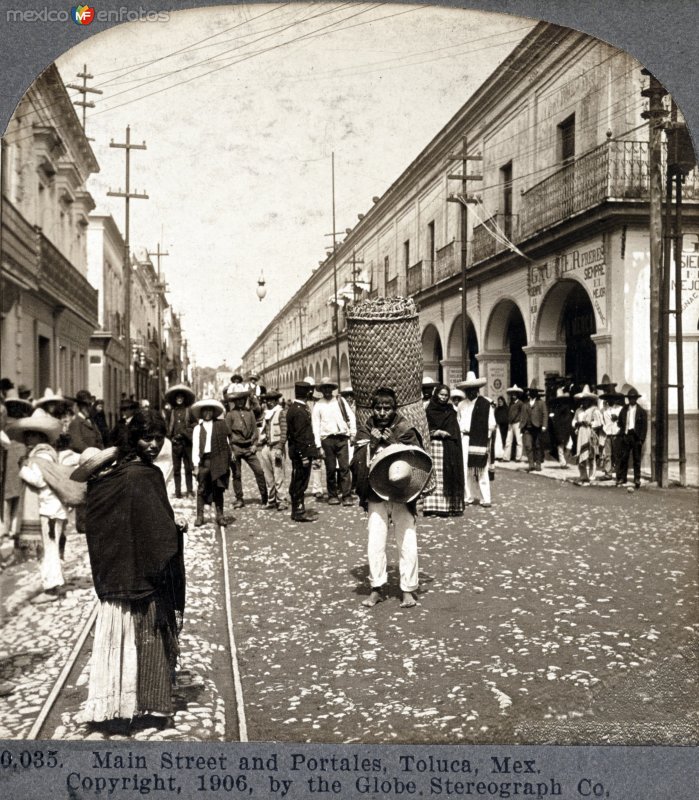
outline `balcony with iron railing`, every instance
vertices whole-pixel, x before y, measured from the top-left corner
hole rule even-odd
[[[474,227],[472,235],[471,262],[477,263],[493,256],[507,248],[505,244],[498,240],[493,233],[501,232],[507,239],[511,240],[518,237],[518,215],[508,215],[497,213],[481,224]]]
[[[392,279],[386,281],[386,286],[385,297],[394,297],[398,296],[398,288],[399,282],[398,275]]]
[[[560,169],[522,194],[519,239],[524,239],[539,231],[609,200],[630,200],[649,201],[649,147],[647,142],[627,141],[608,141],[585,154]],[[699,200],[699,179],[695,170],[687,176],[683,192],[684,200]]]
[[[2,201],[2,235],[0,240],[2,245],[2,261],[9,270],[18,273],[18,277],[32,283],[37,279],[39,270],[38,249],[38,236],[37,229],[28,222],[15,206],[3,196]]]
[[[423,281],[423,264],[422,260],[407,268],[407,294],[412,295],[418,292],[422,289]]]
[[[43,233],[39,233],[40,275],[41,288],[49,294],[56,303],[70,309],[84,318],[94,329],[98,325],[98,292],[88,281]]]
[[[460,266],[457,262],[456,257],[456,243],[453,241],[436,251],[436,259],[434,263],[434,281],[438,282],[459,273],[460,271]]]

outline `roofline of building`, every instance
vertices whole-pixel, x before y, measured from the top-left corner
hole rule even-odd
[[[340,254],[350,250],[352,246],[386,209],[405,184],[411,182],[415,174],[436,158],[438,149],[448,149],[453,146],[451,141],[456,131],[462,129],[464,121],[486,94],[505,89],[505,84],[514,74],[517,81],[523,77],[525,62],[531,64],[549,53],[546,45],[562,34],[591,39],[595,38],[575,30],[546,22],[539,22],[471,95],[465,103],[428,143],[383,194],[338,246],[335,258],[340,259]],[[297,304],[310,287],[332,264],[332,254],[325,260],[299,288],[246,350],[241,358],[243,362],[274,329],[280,320],[293,305]]]

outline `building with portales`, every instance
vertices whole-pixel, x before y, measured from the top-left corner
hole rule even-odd
[[[620,387],[634,385],[650,405],[649,170],[648,124],[641,115],[648,104],[642,93],[648,82],[640,64],[628,54],[578,31],[541,22],[532,30],[393,183],[360,217],[337,248],[338,293],[335,298],[332,257],[317,268],[244,354],[243,368],[261,371],[264,383],[291,395],[294,382],[305,376],[337,375],[333,303],[339,303],[340,382],[350,383],[344,316],[347,302],[373,296],[410,295],[419,303],[424,373],[452,385],[462,377],[462,348],[466,347],[469,367],[488,380],[485,391],[493,398],[514,382],[523,387],[535,379],[542,388],[550,375],[569,375],[577,384],[598,383],[606,373]],[[699,181],[694,170],[684,182],[683,305],[686,430],[688,459],[696,466],[699,452]],[[466,140],[468,157],[466,264],[466,318],[462,314],[462,202],[448,202],[464,192],[459,159]],[[676,395],[670,391],[671,456],[676,444]],[[671,322],[670,352],[674,353],[674,326]],[[670,384],[676,364],[671,356]]]

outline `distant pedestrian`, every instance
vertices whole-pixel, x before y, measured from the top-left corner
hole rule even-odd
[[[573,403],[572,399],[564,387],[560,386],[556,389],[556,394],[549,404],[549,429],[551,448],[558,461],[560,468],[568,469],[567,456],[572,448],[571,438],[573,426]]]
[[[266,506],[268,502],[267,487],[263,470],[257,455],[257,448],[259,440],[259,432],[254,412],[247,407],[249,396],[247,392],[235,392],[229,395],[234,407],[225,415],[225,422],[227,427],[234,459],[232,463],[233,475],[233,486],[235,497],[234,508],[242,508],[245,504],[242,480],[242,463],[245,462],[252,472],[258,488],[262,505]]]
[[[603,480],[615,479],[619,468],[621,454],[622,440],[620,433],[619,418],[624,405],[624,395],[617,392],[602,394],[599,398],[604,402],[601,409],[605,436],[604,448],[600,458],[603,472]]]
[[[314,496],[317,502],[322,502],[325,497],[324,492],[322,478],[322,459],[319,455],[312,460],[311,474],[309,482],[309,490]],[[302,381],[311,385],[311,390],[307,396],[307,405],[312,415],[316,401],[320,398],[315,394],[315,379],[311,376],[306,376]],[[322,454],[322,451],[317,452]]]
[[[24,442],[19,440],[19,436],[14,438],[7,437],[5,444],[5,463],[3,493],[2,495],[4,503],[2,521],[3,535],[14,538],[19,532],[20,510],[20,500],[22,492],[22,482],[20,478],[20,468],[25,459],[27,451]],[[7,413],[7,425],[11,424],[15,420],[31,416],[33,409],[30,402],[19,397],[16,389],[9,389],[3,402]],[[3,455],[2,449],[0,449],[0,461]]]
[[[179,649],[178,637],[185,607],[185,577],[183,553],[184,518],[176,520],[169,502],[162,472],[153,464],[165,440],[165,422],[157,411],[145,409],[136,413],[120,439],[118,450],[111,448],[86,458],[73,474],[73,479],[87,481],[87,542],[95,590],[100,601],[92,652],[87,702],[79,717],[80,721],[98,723],[129,722],[138,717],[153,718],[152,724],[166,725],[173,713],[172,692]]]
[[[494,451],[496,460],[502,460],[509,427],[509,411],[507,402],[504,396],[500,395],[496,400],[496,405],[494,410],[496,423],[496,432],[494,437],[495,443]]]
[[[289,406],[287,412],[287,426],[288,448],[292,466],[292,472],[289,490],[291,501],[291,519],[298,522],[314,522],[317,518],[317,513],[305,509],[305,492],[309,484],[313,462],[319,455],[314,436],[310,409],[306,401],[313,391],[313,385],[305,381],[296,382],[294,389],[295,399]]]
[[[134,415],[139,409],[139,404],[133,397],[129,398],[123,396],[120,402],[119,411],[119,418],[116,424],[109,434],[109,444],[116,446],[126,432],[126,429]]]
[[[280,405],[281,393],[273,389],[267,391],[263,398],[266,405],[263,427],[263,437],[259,455],[267,486],[267,492],[268,500],[267,507],[271,509],[286,510],[288,506],[285,501],[283,487],[284,481],[285,449],[287,438],[286,410]]]
[[[387,573],[387,560],[386,549],[389,525],[393,524],[399,555],[400,588],[402,593],[401,608],[416,606],[415,594],[419,587],[417,536],[417,499],[429,478],[431,470],[431,459],[425,451],[419,433],[398,411],[395,391],[389,387],[376,388],[371,399],[372,413],[358,431],[354,463],[357,474],[357,488],[361,507],[368,512],[368,551],[370,594],[363,602],[363,606],[372,607],[386,599]]]
[[[432,394],[437,383],[431,376],[423,376],[421,388],[423,404],[425,410],[430,401]]]
[[[89,447],[102,449],[104,445],[101,434],[91,415],[94,398],[89,391],[83,389],[76,392],[76,410],[67,432],[70,437],[70,448],[77,453],[81,453]]]
[[[90,411],[90,417],[96,427],[99,431],[104,445],[108,444],[109,438],[109,430],[104,409],[104,403],[103,399],[95,399],[92,404]]]
[[[537,388],[533,381],[527,392],[527,398],[523,401],[520,419],[520,427],[524,449],[528,462],[528,472],[541,471],[544,458],[543,437],[547,427],[548,419],[548,411],[543,396],[543,392]]]
[[[589,386],[585,385],[582,391],[573,397],[579,404],[575,412],[573,425],[576,436],[579,479],[575,484],[585,486],[589,486],[596,476],[596,463],[599,444],[599,435],[603,427],[603,420],[597,404],[598,396],[589,390]]]
[[[626,485],[629,459],[633,459],[634,485],[637,490],[641,488],[641,458],[643,445],[646,439],[648,424],[648,415],[645,409],[638,404],[638,400],[641,396],[634,387],[630,387],[626,394],[628,405],[624,406],[619,414],[618,423],[620,429],[621,443],[621,452],[616,485]]]
[[[508,431],[502,460],[505,462],[511,461],[513,444],[515,446],[515,461],[521,462],[523,454],[523,443],[520,425],[520,421],[522,410],[522,400],[523,390],[515,384],[506,390],[509,401],[508,410]]]
[[[450,401],[449,387],[443,384],[437,384],[426,410],[427,421],[430,434],[430,449],[436,486],[435,490],[423,498],[423,512],[425,516],[459,516],[463,514],[464,506],[464,467],[461,434],[456,411]]]
[[[450,401],[456,410],[458,410],[458,407],[462,400],[464,400],[466,396],[462,390],[456,388],[452,388],[450,395]]]
[[[194,472],[198,482],[195,528],[204,524],[204,506],[214,504],[217,524],[223,526],[226,522],[224,515],[224,496],[229,484],[230,468],[232,457],[227,425],[222,417],[224,410],[223,405],[215,399],[206,398],[198,401],[191,406],[191,412],[198,424],[193,430],[192,460]]]
[[[166,420],[167,434],[172,443],[172,455],[175,495],[178,499],[182,497],[182,470],[184,469],[186,492],[188,498],[193,495],[192,435],[195,423],[195,419],[190,409],[195,400],[195,395],[191,388],[183,384],[178,384],[169,388],[165,393],[165,399],[172,408]]]
[[[349,463],[349,445],[356,437],[356,419],[353,411],[342,396],[335,396],[334,392],[339,386],[328,377],[322,379],[319,388],[323,397],[315,403],[312,413],[312,422],[316,446],[322,451],[325,464],[328,504],[337,504],[352,505],[351,493],[352,485]]]
[[[488,472],[490,441],[496,427],[494,411],[490,401],[479,394],[479,389],[486,384],[486,378],[477,378],[471,370],[465,380],[456,385],[465,392],[466,398],[460,403],[457,414],[462,438],[465,480],[465,505],[475,504],[474,492],[477,484],[481,497],[480,505],[485,508],[491,508],[491,495],[490,480]]]

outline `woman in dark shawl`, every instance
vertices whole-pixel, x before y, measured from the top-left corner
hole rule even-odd
[[[424,515],[449,516],[460,516],[464,509],[464,478],[461,434],[458,423],[456,411],[450,401],[450,390],[445,384],[439,384],[435,388],[426,408],[426,413],[431,441],[430,445],[436,486],[435,491],[424,497]]]
[[[118,719],[127,720],[146,715],[168,719],[172,714],[172,688],[179,649],[178,636],[184,609],[185,587],[183,540],[186,522],[175,519],[167,494],[162,472],[154,463],[164,443],[165,423],[159,414],[149,409],[136,413],[120,435],[117,462],[88,478],[86,510],[87,542],[96,593],[101,602],[95,633],[87,704],[81,715],[82,721],[101,722]]]

